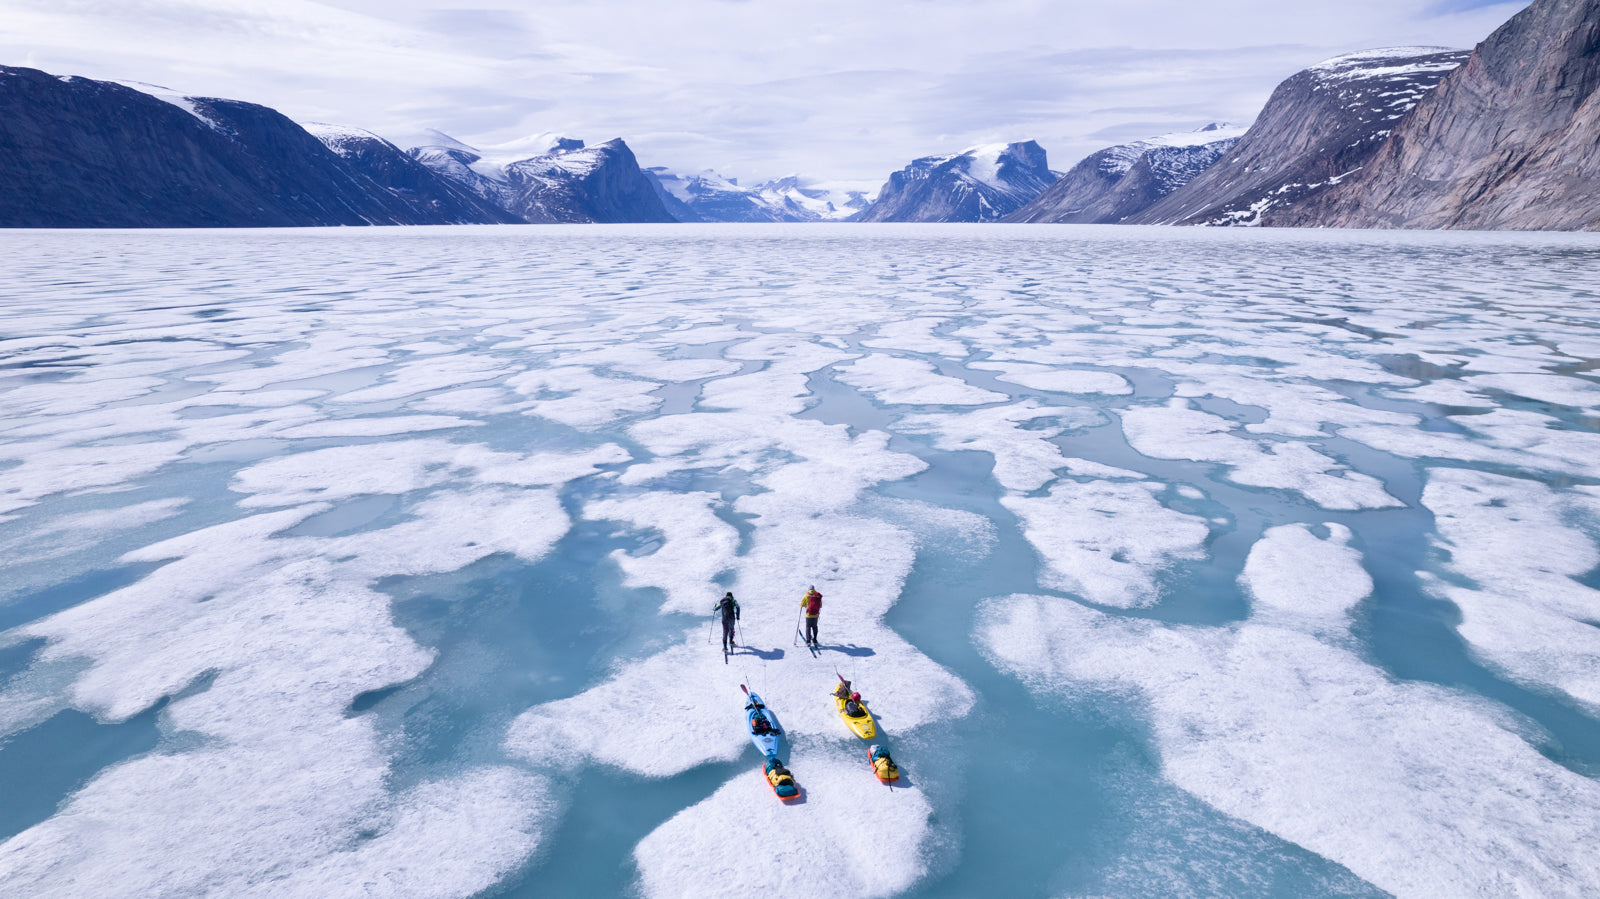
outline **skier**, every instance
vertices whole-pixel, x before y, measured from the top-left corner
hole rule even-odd
[[[806,627],[805,634],[805,640],[809,645],[816,646],[817,642],[818,617],[820,613],[822,602],[822,595],[811,585],[802,600],[801,604],[804,611]]]
[[[735,644],[735,623],[739,618],[740,613],[739,606],[730,590],[714,607],[713,612],[720,612],[722,617],[723,641],[723,648],[725,652],[730,651]]]

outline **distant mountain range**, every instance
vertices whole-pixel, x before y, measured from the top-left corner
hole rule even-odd
[[[760,183],[750,188],[739,187],[736,179],[725,178],[711,171],[689,176],[675,174],[662,167],[653,167],[647,172],[655,178],[667,207],[680,222],[810,222],[843,220],[866,208],[869,203],[863,192],[856,191],[838,195],[832,191],[802,185],[797,175]]]
[[[436,132],[432,142],[405,150],[370,132],[334,125],[300,125],[267,107],[242,101],[186,96],[147,85],[55,76],[34,69],[0,66],[0,227],[151,227],[597,222],[1043,222],[1429,228],[1600,229],[1600,0],[1536,0],[1472,51],[1400,47],[1338,56],[1297,73],[1280,84],[1249,129],[1220,125],[1105,148],[1059,175],[1035,141],[993,144],[915,160],[889,177],[877,194],[833,191],[793,176],[747,187],[709,171],[687,176],[658,167],[643,170],[622,138],[587,147],[582,140],[549,135],[481,150]]]

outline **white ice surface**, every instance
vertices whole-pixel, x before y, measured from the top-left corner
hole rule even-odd
[[[915,360],[874,355],[835,368],[837,379],[860,389],[885,403],[920,405],[981,405],[1006,400],[1006,395],[971,386],[960,380],[939,374],[932,365]]]
[[[505,383],[519,393],[532,397],[527,407],[532,413],[582,430],[594,430],[628,414],[648,411],[659,405],[660,400],[649,395],[660,385],[648,381],[602,377],[585,367],[568,366],[527,372],[508,379]]]
[[[1501,373],[1469,376],[1463,379],[1463,383],[1477,389],[1493,389],[1519,396],[1554,404],[1591,409],[1600,404],[1600,383],[1572,377],[1544,374]]]
[[[1345,510],[1401,506],[1376,478],[1350,469],[1301,442],[1290,441],[1264,444],[1235,435],[1239,428],[1226,419],[1191,408],[1184,399],[1173,399],[1165,406],[1143,406],[1127,409],[1122,416],[1124,431],[1134,449],[1150,457],[1220,463],[1231,467],[1227,477],[1240,484],[1296,491],[1326,509]]]
[[[114,533],[127,531],[170,518],[178,513],[188,500],[184,498],[169,498],[67,515],[47,522],[17,537],[0,541],[0,556],[13,564],[59,557],[90,547]]]
[[[289,457],[242,472],[235,489],[263,491],[275,506],[314,494],[324,501],[211,526],[125,555],[124,561],[163,561],[165,565],[134,584],[26,626],[22,635],[49,639],[35,666],[78,657],[90,661],[69,688],[72,705],[120,721],[209,676],[209,686],[173,701],[162,714],[168,728],[203,738],[193,749],[143,755],[106,769],[73,795],[64,812],[11,839],[0,854],[0,878],[34,894],[71,891],[71,884],[110,884],[137,895],[204,892],[321,896],[355,878],[374,877],[374,891],[390,895],[461,895],[491,884],[534,851],[550,805],[538,780],[511,770],[472,770],[391,797],[383,784],[389,756],[370,718],[345,714],[357,694],[415,678],[433,657],[388,620],[388,599],[369,587],[379,577],[452,571],[499,551],[537,561],[566,530],[569,523],[553,489],[498,486],[495,474],[520,457],[497,454],[502,464],[471,467],[487,485],[423,500],[397,525],[340,537],[286,537],[282,532],[352,492],[317,485],[364,483],[388,490],[426,486],[416,460],[466,450],[438,440],[369,447],[340,447]],[[549,468],[575,477],[592,470],[594,453]],[[195,813],[227,807],[228,815]]]
[[[1092,602],[1119,607],[1149,606],[1160,598],[1157,574],[1179,561],[1200,559],[1209,530],[1205,520],[1167,508],[1154,496],[1164,485],[1143,481],[1134,483],[1060,482],[1044,496],[1005,496],[1000,503],[1019,517],[1024,535],[1046,563],[1039,581],[1046,586],[1079,594]]]
[[[1121,375],[1111,372],[1053,368],[1048,366],[1013,363],[982,362],[974,364],[973,368],[1000,372],[998,379],[1038,390],[1055,393],[1078,394],[1127,395],[1133,393],[1132,386]]]
[[[1235,627],[1188,627],[1106,615],[1065,600],[1030,595],[992,601],[978,639],[995,663],[1039,692],[1080,695],[1100,690],[1132,691],[1147,709],[1163,775],[1222,811],[1338,862],[1379,887],[1402,896],[1582,895],[1600,887],[1600,860],[1586,849],[1600,838],[1600,784],[1551,762],[1525,742],[1521,727],[1502,709],[1464,694],[1431,685],[1395,681],[1341,644],[1349,638],[1333,624],[1372,584],[1338,529],[1322,546],[1299,525],[1270,530],[1252,552],[1243,578],[1263,613]]]
[[[895,895],[911,887],[925,869],[926,837],[934,810],[922,791],[883,786],[874,778],[867,762],[866,743],[819,746],[792,770],[805,800],[788,805],[775,800],[758,764],[726,783],[712,796],[672,817],[641,841],[635,851],[643,894],[653,897],[711,897],[752,895],[881,897]]]
[[[718,596],[714,578],[731,566],[740,542],[737,530],[715,515],[714,506],[721,498],[715,494],[654,492],[588,503],[583,514],[588,519],[622,521],[636,528],[658,531],[665,536],[658,548],[647,554],[633,555],[618,549],[611,556],[625,574],[624,582],[628,587],[660,589],[668,598],[661,611],[705,616]]]
[[[939,355],[954,358],[964,358],[971,352],[964,343],[934,334],[934,329],[949,323],[949,319],[930,317],[921,317],[889,322],[877,328],[877,336],[862,341],[863,346]]]
[[[1092,411],[1057,407],[1042,407],[1032,400],[957,414],[929,414],[906,416],[896,429],[903,433],[930,433],[936,435],[935,447],[952,451],[979,451],[991,454],[995,461],[993,476],[1000,485],[1009,490],[1026,492],[1038,489],[1053,479],[1057,470],[1074,466],[1053,441],[1066,428],[1098,423],[1102,418]],[[1041,420],[1060,422],[1058,427],[1043,427],[1032,424]]]
[[[1461,469],[1431,469],[1422,502],[1433,513],[1440,547],[1448,552],[1447,571],[1466,579],[1468,586],[1455,579],[1431,581],[1431,591],[1455,604],[1461,611],[1460,634],[1478,655],[1516,680],[1538,689],[1557,690],[1600,714],[1600,591],[1577,581],[1600,565],[1593,529],[1600,523],[1600,500],[1591,495],[1556,490],[1530,480]]]

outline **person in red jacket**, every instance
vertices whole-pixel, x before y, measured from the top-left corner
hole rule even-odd
[[[805,641],[812,646],[817,645],[818,618],[820,614],[822,602],[822,596],[812,585],[801,601],[804,611],[806,628],[805,633]]]

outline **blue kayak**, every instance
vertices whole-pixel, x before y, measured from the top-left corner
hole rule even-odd
[[[742,687],[749,697],[745,706],[746,727],[753,743],[762,754],[769,759],[778,757],[781,749],[782,732],[781,726],[775,713],[764,705],[758,694],[749,691]]]

